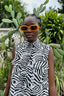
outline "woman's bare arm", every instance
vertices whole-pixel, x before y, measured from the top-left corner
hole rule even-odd
[[[5,90],[4,96],[8,96],[10,87],[11,76],[12,72],[13,65],[11,65],[11,70],[8,80]]]
[[[54,69],[54,57],[52,48],[50,47],[49,55],[48,58],[49,70],[48,74],[49,78],[48,76],[49,80],[49,96],[58,96],[56,90],[55,82]]]
[[[10,87],[11,77],[13,66],[14,65],[11,65],[11,69],[10,73],[7,84],[5,90],[4,96],[8,96]],[[15,55],[15,46],[13,47],[12,56],[12,61],[14,59]]]

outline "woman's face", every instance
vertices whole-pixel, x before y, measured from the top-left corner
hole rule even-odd
[[[26,33],[25,31],[24,34],[27,39],[30,43],[34,43],[32,42],[36,41],[38,34],[40,30],[39,28],[38,30],[34,32],[30,31],[30,29],[28,29]],[[29,26],[35,24],[39,25],[38,24],[36,17],[32,16],[34,17],[31,16],[29,16],[25,18],[23,24]]]

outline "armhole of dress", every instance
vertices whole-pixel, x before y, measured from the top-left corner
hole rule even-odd
[[[48,48],[48,52],[47,56],[49,56],[50,46],[48,45],[47,44]],[[49,69],[49,63],[48,65],[48,71]]]

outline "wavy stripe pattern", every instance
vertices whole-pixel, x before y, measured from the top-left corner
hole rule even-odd
[[[49,70],[48,64],[48,60],[49,46],[39,41],[41,40],[37,39],[34,43],[30,43],[27,41],[25,41],[16,45],[15,53],[15,57],[13,61],[12,62],[13,66],[14,64],[12,72],[11,81],[10,87],[9,96],[49,96],[49,92],[48,79],[48,68]]]

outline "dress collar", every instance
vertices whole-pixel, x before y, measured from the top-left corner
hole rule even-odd
[[[32,46],[39,47],[40,45],[40,41],[37,37],[37,40],[32,43],[31,43],[26,40],[27,46]]]

